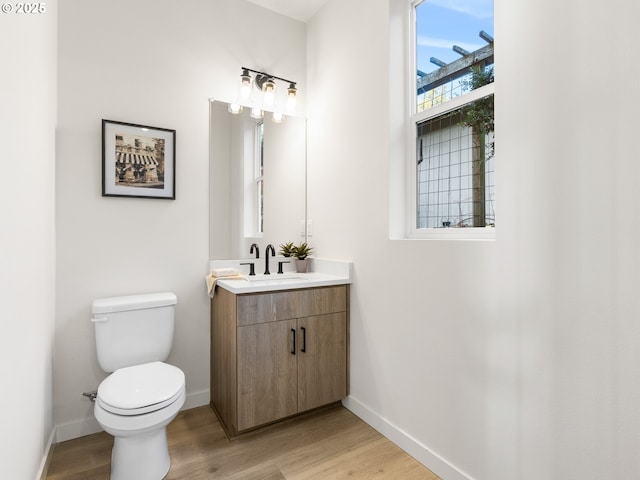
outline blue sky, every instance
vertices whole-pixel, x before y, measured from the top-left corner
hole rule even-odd
[[[439,68],[430,63],[430,57],[434,56],[448,64],[461,56],[452,50],[452,45],[457,45],[469,51],[475,50],[488,44],[477,35],[482,29],[494,37],[493,14],[493,0],[426,0],[417,7],[417,68],[427,73]]]

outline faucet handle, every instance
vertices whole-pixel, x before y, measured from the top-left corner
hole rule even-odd
[[[286,260],[288,261],[279,261],[278,264],[278,274],[283,274],[283,264],[288,263],[290,263],[290,261]]]
[[[247,262],[245,263],[240,263],[240,265],[249,265],[249,275],[251,276],[255,276],[255,264],[252,262]]]

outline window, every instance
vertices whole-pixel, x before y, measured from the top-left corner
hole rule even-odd
[[[239,173],[242,177],[244,191],[242,199],[243,217],[243,233],[245,238],[260,238],[264,232],[264,124],[262,120],[257,120],[246,116],[237,117],[242,126],[242,156],[243,160],[241,169]]]
[[[410,235],[414,237],[436,237],[442,234],[478,238],[492,235],[496,220],[495,189],[494,89],[493,28],[493,3],[482,0],[452,3],[441,0],[420,0],[412,3],[411,73],[410,95],[412,108],[410,124],[411,179],[410,200],[411,216]]]
[[[264,148],[264,122],[261,121],[256,124],[256,134],[255,175],[256,220],[257,218],[256,232],[260,234],[264,232]]]

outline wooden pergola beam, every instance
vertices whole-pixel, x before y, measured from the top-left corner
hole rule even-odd
[[[453,79],[461,76],[461,72],[468,70],[472,66],[483,61],[488,64],[493,63],[494,45],[495,44],[491,43],[466,55],[461,58],[443,66],[440,68],[420,78],[417,83],[417,88],[418,94],[426,92],[444,84]]]

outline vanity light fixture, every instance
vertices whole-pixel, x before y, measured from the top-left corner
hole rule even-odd
[[[268,73],[255,70],[244,67],[241,67],[242,72],[240,78],[241,82],[240,91],[240,103],[231,105],[228,110],[232,113],[240,113],[242,108],[239,104],[252,105],[251,116],[254,118],[262,118],[264,110],[273,111],[273,122],[279,123],[284,119],[283,111],[291,112],[295,110],[297,93],[296,82],[279,77]],[[276,80],[288,84],[282,107],[278,101]],[[252,98],[253,91],[252,84],[259,93],[259,98]],[[256,74],[252,82],[251,73]],[[239,109],[234,106],[239,105]]]

